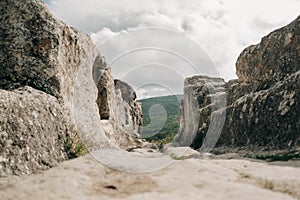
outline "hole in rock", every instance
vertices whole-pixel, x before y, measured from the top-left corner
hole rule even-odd
[[[117,187],[113,185],[112,185],[105,186],[106,189],[117,190]]]

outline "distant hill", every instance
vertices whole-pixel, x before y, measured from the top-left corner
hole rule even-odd
[[[182,98],[183,100],[183,95],[171,95],[173,96],[154,97],[152,98],[137,100],[142,103],[143,117],[144,127],[142,136],[144,137],[148,135],[154,135],[146,138],[146,140],[158,143],[167,143],[171,141],[177,133],[179,128],[179,103]],[[150,113],[152,117],[152,123],[149,115],[149,111],[152,106],[152,108]],[[163,107],[164,109],[160,108]],[[152,134],[156,133],[155,135]]]

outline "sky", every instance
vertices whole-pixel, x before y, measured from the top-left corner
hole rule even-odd
[[[197,74],[221,77],[227,80],[237,78],[235,74],[235,63],[241,51],[250,45],[259,43],[260,39],[272,31],[287,24],[296,18],[300,13],[300,0],[249,0],[245,1],[237,0],[126,0],[119,1],[114,0],[49,0],[48,5],[52,13],[68,24],[89,34],[100,51],[110,63],[114,78],[125,80],[135,88],[139,98],[183,93],[184,78]]]

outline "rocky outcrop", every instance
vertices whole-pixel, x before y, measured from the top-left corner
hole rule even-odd
[[[220,117],[224,117],[226,115],[218,113],[214,116],[218,116],[218,118],[211,118],[211,113],[219,110],[223,108],[226,104],[226,96],[224,90],[224,80],[220,78],[212,78],[205,76],[194,76],[185,80],[184,87],[184,98],[180,106],[180,115],[181,121],[180,128],[179,132],[181,133],[176,139],[180,145],[195,147],[199,142],[202,144],[205,135],[200,133],[204,132],[208,132],[210,136],[215,137],[210,139],[209,143],[216,142],[219,135],[220,130],[216,130],[224,124],[224,120],[221,119],[219,120]],[[211,119],[214,123],[218,123],[219,126],[210,126]],[[213,146],[214,144],[209,145]]]
[[[133,132],[137,134],[141,134],[142,132],[143,119],[142,118],[142,110],[141,103],[136,101],[137,95],[136,97],[136,93],[132,87],[125,82],[115,79],[114,82],[116,94],[121,94],[123,101],[124,101],[129,105],[129,109],[125,108],[126,115],[125,116],[125,126],[126,124],[128,125],[132,120],[132,124]],[[116,109],[119,110],[121,109]]]
[[[106,147],[113,147],[118,148],[124,145],[118,138],[126,138],[126,146],[134,142],[137,135],[129,134],[134,128],[123,127],[123,129],[117,129],[120,123],[126,123],[125,116],[115,112],[120,108],[128,109],[127,115],[131,116],[130,110],[131,105],[122,99],[121,95],[115,94],[114,82],[104,58],[98,51],[88,35],[68,26],[54,17],[48,10],[45,4],[39,0],[29,0],[21,1],[0,1],[1,20],[0,35],[0,158],[0,176],[6,176],[12,174],[25,174],[50,167],[61,161],[74,156],[83,146],[90,151]],[[110,124],[111,130],[107,129],[103,121]],[[128,122],[136,125],[130,116]],[[111,138],[106,135],[113,135]]]
[[[203,151],[210,151],[214,146],[227,148],[228,152],[232,148],[236,147],[253,151],[270,150],[299,150],[300,144],[300,96],[299,92],[300,84],[300,16],[297,19],[287,26],[277,30],[262,39],[260,44],[251,46],[244,50],[239,57],[236,66],[239,79],[226,82],[221,79],[199,76],[192,77],[185,80],[184,91],[184,100],[181,105],[181,120],[180,133],[175,142],[181,145],[189,145],[195,149],[199,149]]]
[[[116,93],[120,92],[123,100],[130,104],[132,101],[133,103],[136,98],[136,93],[132,87],[126,83],[120,80],[116,79],[115,78],[114,82]]]
[[[259,87],[263,84],[265,87],[278,81],[282,81],[284,79],[288,76],[300,70],[300,59],[299,55],[300,49],[299,50],[300,38],[299,28],[300,26],[300,15],[295,21],[284,27],[273,32],[267,36],[262,38],[261,42],[257,45],[253,45],[245,49],[240,55],[237,61],[236,66],[236,72],[239,78],[243,82],[247,82]]]
[[[136,101],[135,102],[136,96],[135,92],[131,86],[124,82],[119,80],[113,80],[110,71],[110,67],[104,62],[106,67],[93,68],[99,75],[98,81],[96,83],[98,90],[97,104],[99,108],[99,114],[101,119],[100,123],[102,129],[107,137],[112,141],[116,143],[120,146],[124,148],[130,148],[135,145],[135,140],[139,138],[142,130],[142,113],[141,104]]]

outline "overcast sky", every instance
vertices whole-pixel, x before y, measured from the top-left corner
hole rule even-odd
[[[300,13],[300,0],[203,0],[120,0],[49,0],[49,9],[58,17],[70,25],[90,34],[93,40],[101,52],[111,64],[114,78],[120,78],[130,83],[137,90],[139,98],[176,93],[182,93],[183,81],[185,77],[200,73],[207,75],[223,77],[227,80],[235,78],[235,62],[240,52],[249,45],[258,43],[262,37],[275,29],[287,24],[296,18]],[[157,27],[150,29],[145,29],[145,27]]]

